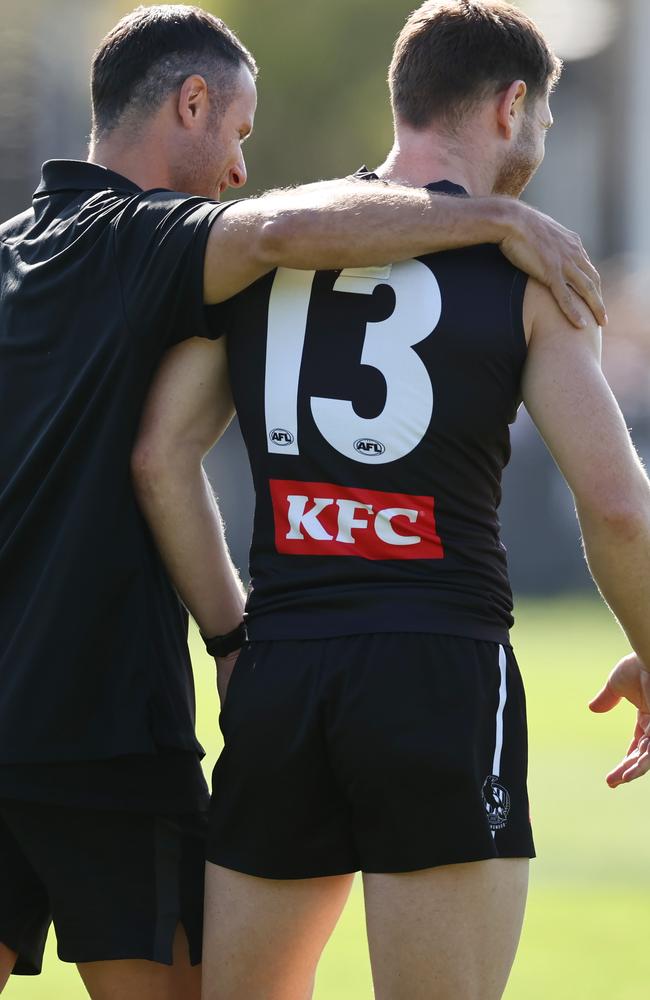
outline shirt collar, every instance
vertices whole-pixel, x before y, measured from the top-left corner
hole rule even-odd
[[[452,195],[468,197],[467,191],[461,186],[447,180],[442,180],[438,182],[432,182],[424,186],[428,190]],[[375,172],[371,171],[364,165],[357,170],[354,176],[359,179],[372,180],[378,179],[378,175]]]
[[[46,161],[43,165],[41,181],[34,197],[47,195],[64,190],[89,191],[112,190],[139,194],[141,188],[130,180],[98,164],[83,161],[58,159]]]

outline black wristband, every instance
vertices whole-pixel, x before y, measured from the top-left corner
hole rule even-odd
[[[208,638],[203,637],[207,651],[212,657],[224,657],[241,648],[248,638],[246,624],[243,620],[236,628],[227,634]]]

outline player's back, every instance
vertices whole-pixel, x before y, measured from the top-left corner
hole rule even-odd
[[[440,632],[505,642],[511,622],[512,601],[497,514],[501,473],[510,456],[509,424],[515,417],[526,350],[522,311],[526,279],[491,245],[417,258],[382,268],[319,273],[278,270],[232,301],[222,315],[228,333],[233,392],[252,467],[257,500],[251,561],[250,634],[255,638],[301,638],[384,631]],[[444,183],[437,190],[458,191]]]

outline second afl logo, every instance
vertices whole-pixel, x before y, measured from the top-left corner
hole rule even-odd
[[[361,438],[354,441],[353,447],[357,453],[369,456],[378,456],[384,454],[385,450],[386,450],[384,444],[377,440],[369,438]]]
[[[284,447],[291,445],[294,441],[294,436],[290,431],[282,428],[275,428],[269,432],[269,438],[272,443],[279,446]]]

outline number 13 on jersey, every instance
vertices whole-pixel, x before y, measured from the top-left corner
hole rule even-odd
[[[381,414],[371,418],[360,417],[349,400],[311,396],[310,403],[312,417],[322,436],[344,456],[361,463],[379,464],[397,461],[411,452],[422,440],[430,424],[434,402],[432,385],[427,369],[413,347],[428,337],[438,325],[441,313],[441,297],[438,282],[429,268],[417,259],[392,265],[385,277],[373,277],[373,271],[343,270],[333,286],[333,292],[349,292],[370,295],[379,284],[388,284],[395,293],[395,307],[389,318],[367,324],[360,364],[372,366],[382,374],[386,383],[386,402]],[[315,271],[278,269],[275,277],[269,303],[265,384],[265,411],[268,449],[270,453],[300,455],[300,436],[298,424],[298,389]],[[337,330],[332,330],[332,351],[336,351]]]

